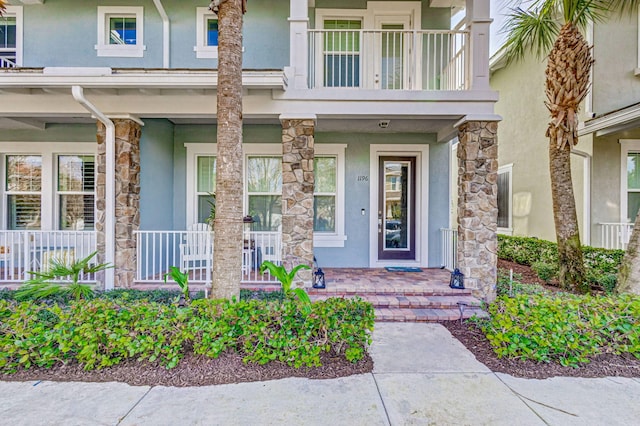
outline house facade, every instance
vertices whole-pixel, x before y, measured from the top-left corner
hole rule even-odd
[[[587,39],[593,46],[593,65],[591,89],[582,106],[579,131],[579,142],[572,152],[572,177],[582,244],[601,247],[622,249],[626,247],[640,203],[636,161],[640,154],[640,75],[639,28],[640,12],[636,11],[630,15],[621,17],[614,16],[608,21],[595,23],[587,30]],[[555,237],[549,175],[548,140],[545,135],[549,114],[544,105],[544,73],[546,61],[529,56],[521,62],[506,65],[500,51],[491,60],[491,86],[501,94],[495,111],[504,117],[499,130],[500,145],[499,160],[499,231],[510,235],[533,236],[555,242]]]
[[[485,186],[489,189],[462,202],[460,266],[480,294],[489,291],[494,276],[495,202],[492,198],[496,163],[497,93],[489,88],[489,0],[368,1],[364,0],[268,0],[249,3],[243,29],[243,155],[244,207],[245,229],[243,273],[245,281],[262,280],[256,268],[264,260],[311,264],[314,255],[323,267],[378,267],[389,265],[440,267],[443,255],[441,229],[449,227],[451,138],[459,137],[470,149],[459,165],[467,172],[459,187]],[[215,189],[216,151],[217,19],[206,2],[167,0],[139,1],[130,3],[62,0],[12,1],[0,25],[0,145],[1,161],[0,218],[0,283],[21,282],[27,271],[45,267],[47,258],[55,255],[79,258],[98,250],[99,258],[116,266],[99,279],[106,289],[160,281],[170,264],[192,271],[192,283],[210,281],[210,233],[195,225],[208,222]],[[304,226],[295,226],[297,217],[313,218]]]

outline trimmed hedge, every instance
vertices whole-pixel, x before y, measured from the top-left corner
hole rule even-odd
[[[558,362],[565,366],[576,366],[590,362],[589,358],[602,353],[630,354],[640,359],[640,297],[629,295],[610,297],[579,296],[565,294],[555,297],[540,295],[518,295],[514,297],[499,296],[489,307],[490,319],[480,320],[481,328],[499,357],[519,358],[543,362]]]
[[[320,352],[332,352],[354,362],[363,358],[370,343],[374,320],[374,312],[371,304],[360,300],[333,298],[325,301],[312,303],[310,315],[304,314],[297,301],[270,302],[251,300],[234,303],[218,300],[196,300],[187,308],[145,301],[117,299],[111,300],[100,299],[72,302],[66,305],[0,300],[0,372],[10,372],[34,366],[50,367],[58,363],[77,361],[88,370],[112,366],[129,359],[147,362],[156,362],[167,368],[174,368],[188,350],[214,358],[228,349],[242,353],[246,362],[266,363],[275,360],[297,367],[320,365]]]

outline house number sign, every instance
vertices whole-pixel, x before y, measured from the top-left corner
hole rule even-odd
[[[357,176],[357,181],[360,182],[367,182],[369,181],[369,177],[365,175],[359,175],[361,176]]]

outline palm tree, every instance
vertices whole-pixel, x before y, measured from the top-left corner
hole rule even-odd
[[[2,16],[4,11],[6,10],[6,4],[5,0],[0,0],[0,16]]]
[[[530,51],[540,57],[547,56],[545,91],[547,99],[545,103],[550,113],[550,120],[546,134],[549,139],[550,172],[554,217],[559,259],[559,280],[562,287],[583,291],[588,291],[585,275],[571,175],[570,151],[578,143],[577,130],[580,104],[587,94],[590,83],[590,72],[593,62],[590,47],[582,34],[588,23],[607,19],[612,12],[624,13],[635,9],[640,0],[532,0],[526,10],[519,7],[521,0],[510,0],[518,6],[509,15],[504,29],[507,34],[505,49],[507,61],[522,59]]]
[[[218,62],[217,115],[217,156],[215,238],[214,242],[213,279],[211,298],[239,298],[242,261],[243,221],[242,206],[243,189],[242,174],[242,32],[243,16],[245,0],[214,0],[210,6],[218,14],[219,30]]]

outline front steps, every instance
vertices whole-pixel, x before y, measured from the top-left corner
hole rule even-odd
[[[381,291],[373,289],[367,289],[356,292],[347,292],[338,290],[322,289],[309,289],[308,292],[312,301],[323,300],[332,297],[345,297],[350,298],[359,297],[373,304],[374,308],[376,321],[381,322],[433,322],[459,320],[462,316],[465,320],[475,315],[480,316],[488,315],[480,307],[480,300],[471,295],[471,290],[443,289],[420,289],[386,290]]]

